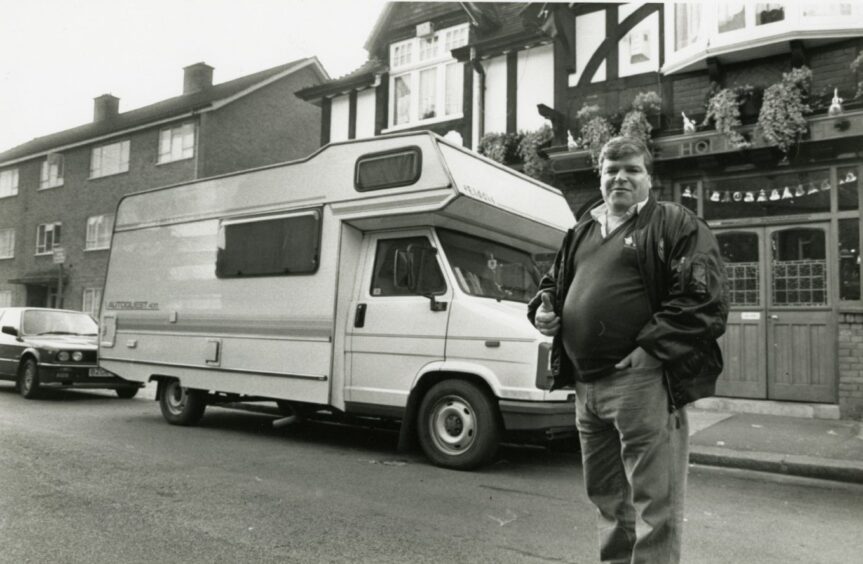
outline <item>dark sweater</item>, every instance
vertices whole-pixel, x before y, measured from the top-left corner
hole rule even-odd
[[[649,299],[639,272],[636,248],[631,236],[635,222],[633,217],[603,240],[599,224],[595,221],[574,255],[575,274],[563,306],[561,334],[565,351],[577,368],[578,379],[585,381],[595,380],[613,372],[614,365],[637,347],[636,338],[651,318]]]

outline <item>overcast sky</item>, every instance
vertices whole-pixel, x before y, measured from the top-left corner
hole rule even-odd
[[[358,67],[366,59],[365,42],[384,4],[381,0],[0,0],[0,152],[36,137],[91,122],[94,97],[108,92],[120,98],[121,113],[181,94],[184,66],[202,61],[214,67],[214,82],[218,83],[308,56],[317,56],[331,77],[338,77]]]

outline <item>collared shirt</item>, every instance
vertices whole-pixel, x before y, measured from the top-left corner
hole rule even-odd
[[[591,210],[591,215],[598,223],[600,227],[600,233],[604,239],[619,226],[624,223],[630,218],[639,213],[647,203],[649,198],[646,198],[632,206],[621,216],[615,216],[608,213],[608,207],[606,203],[603,203]]]

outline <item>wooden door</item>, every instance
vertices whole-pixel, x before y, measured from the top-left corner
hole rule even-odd
[[[763,248],[764,230],[760,228],[716,232],[726,270],[730,308],[726,334],[718,341],[723,353],[724,369],[717,382],[717,394],[724,396],[759,399],[767,398],[766,320]]]
[[[767,305],[768,377],[768,395],[769,399],[820,402],[835,402],[836,353],[835,325],[830,302],[830,275],[829,226],[824,223],[803,226],[767,228],[765,237],[769,247],[767,275],[769,280]]]

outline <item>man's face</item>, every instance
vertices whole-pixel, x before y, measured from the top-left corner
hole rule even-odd
[[[645,166],[643,154],[615,160],[607,158],[603,160],[601,171],[601,184],[600,188],[605,202],[611,212],[615,214],[623,214],[631,207],[647,198],[651,187],[651,178]]]

